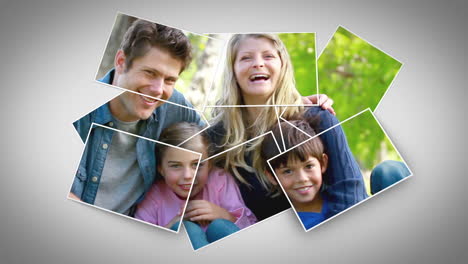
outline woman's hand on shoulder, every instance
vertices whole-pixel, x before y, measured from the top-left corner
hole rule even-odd
[[[196,222],[205,221],[212,221],[216,219],[225,219],[230,221],[234,223],[237,219],[225,209],[217,205],[207,201],[203,200],[193,200],[188,203],[184,217],[184,219],[188,219],[188,220]]]
[[[331,114],[336,115],[336,114],[332,106],[334,102],[334,101],[325,94],[314,94],[316,95],[311,95],[302,97],[304,105],[305,104],[318,104],[322,109],[327,110],[331,113]]]

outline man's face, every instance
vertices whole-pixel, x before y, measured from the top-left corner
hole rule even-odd
[[[129,69],[125,65],[125,56],[123,51],[119,50],[115,59],[115,72],[114,79],[112,84],[116,86],[153,97],[153,98],[129,92],[125,92],[111,101],[110,106],[111,111],[114,116],[121,121],[128,122],[148,119],[156,108],[165,102],[154,99],[155,98],[167,100],[171,97],[174,87],[176,81],[182,68],[182,63],[178,60],[174,58],[166,51],[157,47],[152,47],[144,56],[135,58]]]

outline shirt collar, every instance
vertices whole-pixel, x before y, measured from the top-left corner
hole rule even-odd
[[[113,79],[114,77],[115,69],[113,68],[105,74],[105,76],[98,80],[98,81],[108,84],[112,84]]]
[[[113,119],[113,117],[110,111],[109,104],[109,102],[107,102],[107,103],[103,105],[96,110],[95,122],[99,124],[106,124],[112,121]]]

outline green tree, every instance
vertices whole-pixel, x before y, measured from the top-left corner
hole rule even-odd
[[[402,66],[401,63],[340,26],[318,59],[318,77],[320,93],[325,93],[335,101],[334,107],[339,120],[343,120],[352,116],[367,108],[374,110]],[[371,114],[364,113],[360,118],[359,122],[351,120],[343,125],[350,146],[361,167],[368,170],[375,166],[377,161],[386,158],[398,159],[395,151]]]
[[[301,95],[309,95],[317,93],[317,79],[316,58],[315,37],[315,33],[282,33],[278,35],[285,45],[290,56],[294,69],[294,74],[296,82],[296,86]]]

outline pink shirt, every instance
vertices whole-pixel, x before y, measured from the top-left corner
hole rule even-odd
[[[255,223],[257,220],[253,213],[247,208],[243,200],[238,187],[236,183],[230,174],[223,170],[218,168],[213,168],[210,172],[207,182],[202,190],[193,200],[205,200],[217,205],[225,209],[229,212],[237,219],[235,223],[240,229],[242,229]],[[165,226],[176,216],[178,212],[184,208],[186,200],[180,198],[166,185],[164,181],[157,181],[151,188],[146,195],[144,200],[138,206],[135,214],[135,218],[160,226]]]

